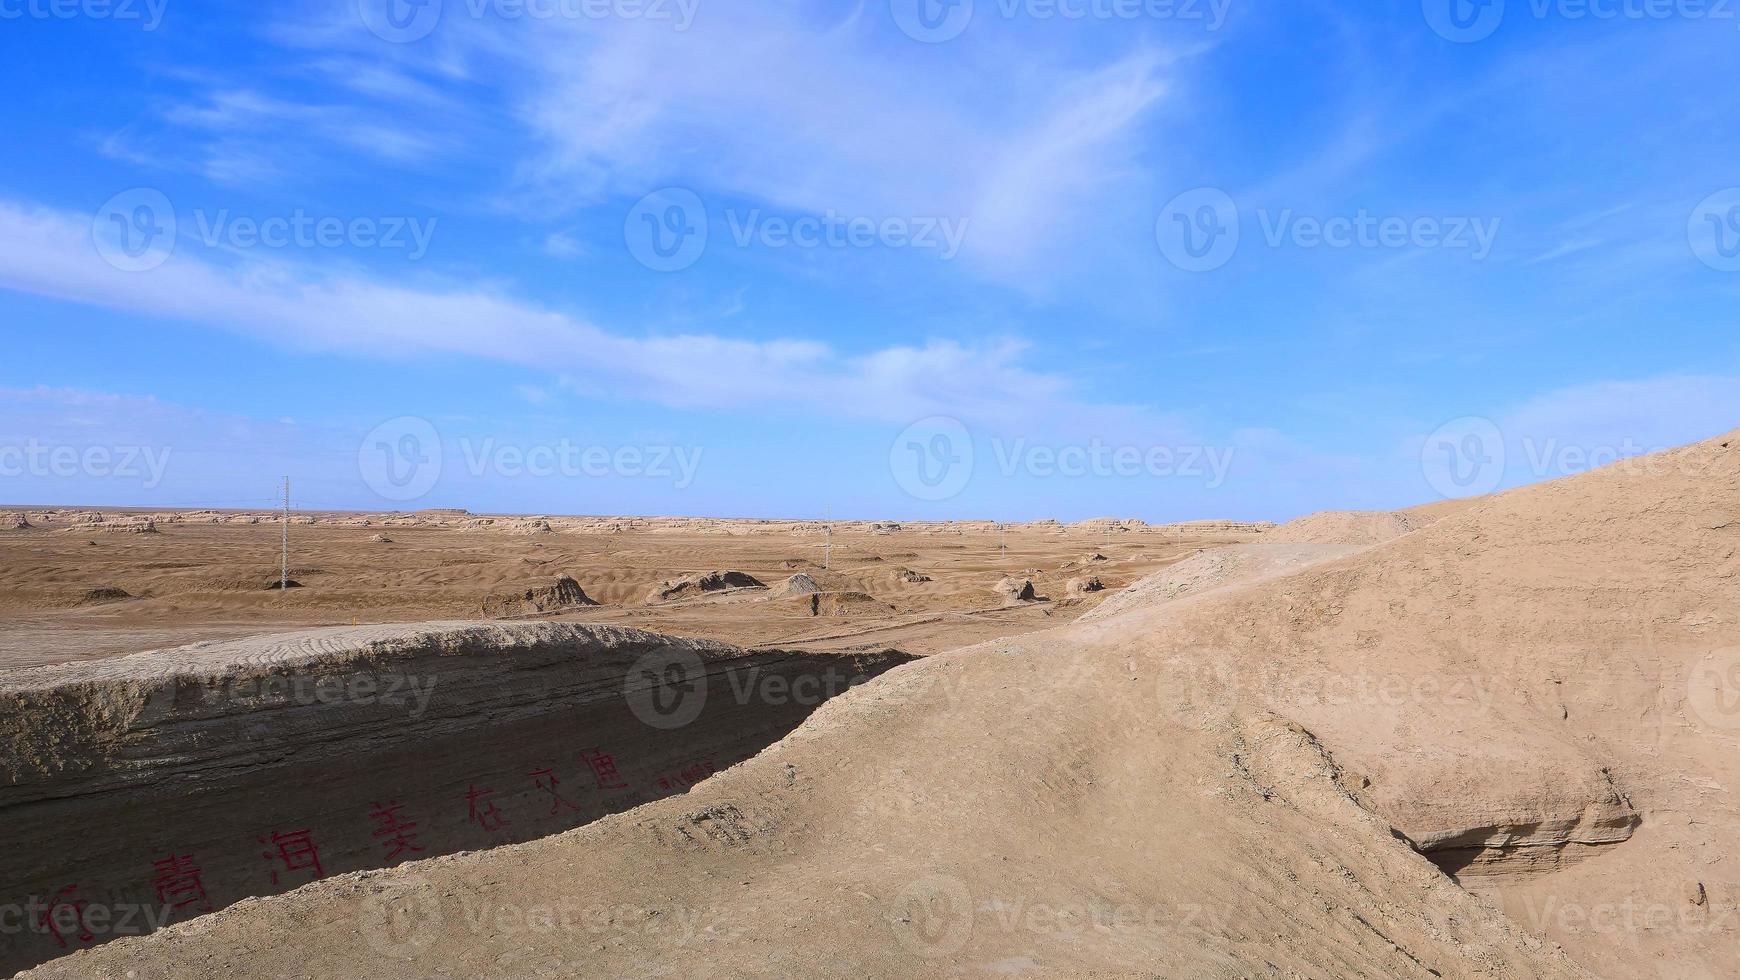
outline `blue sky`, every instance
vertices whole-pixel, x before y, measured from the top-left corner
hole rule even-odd
[[[0,0],[0,76],[17,96],[0,107],[0,318],[10,356],[0,359],[0,501],[264,507],[286,473],[305,507],[884,518],[1284,518],[1319,508],[1397,506],[1565,474],[1600,459],[1710,436],[1740,424],[1740,87],[1740,4],[1603,0],[1400,0],[1345,4],[1243,0],[892,0],[726,3],[709,0],[340,0],[252,7],[187,0]]]

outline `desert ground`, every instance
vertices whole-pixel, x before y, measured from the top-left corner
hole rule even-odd
[[[0,873],[35,916],[13,918],[0,967],[52,978],[619,976],[1734,977],[1740,940],[1740,812],[1740,443],[1740,433],[1497,495],[1394,512],[1314,514],[1283,524],[859,524],[463,515],[295,515],[290,591],[274,590],[278,533],[267,514],[19,511],[0,535],[1,808],[16,844]],[[142,907],[146,927],[113,920]]]
[[[0,668],[59,663],[297,627],[457,619],[546,618],[628,626],[755,647],[798,643],[817,650],[882,645],[923,653],[1069,621],[1123,586],[1200,549],[1251,540],[1268,525],[1225,522],[1161,525],[1111,518],[1068,525],[952,522],[938,524],[631,518],[500,517],[442,511],[401,514],[291,513],[289,578],[300,587],[280,591],[283,515],[265,512],[0,508],[0,527],[29,526],[0,532]],[[654,600],[662,584],[716,571],[739,571],[770,588],[701,590]],[[995,587],[1007,577],[1031,581],[1041,601],[1008,601]],[[774,596],[792,575],[808,575],[822,598],[813,611],[808,593]],[[524,597],[553,588],[563,575],[573,579],[585,596]],[[1101,588],[1070,594],[1070,583],[1098,580]]]

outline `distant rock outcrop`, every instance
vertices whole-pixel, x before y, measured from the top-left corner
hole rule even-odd
[[[653,589],[648,598],[648,602],[662,602],[694,597],[701,594],[748,588],[765,588],[765,584],[745,573],[738,571],[715,571],[666,581]]]
[[[996,584],[994,591],[1008,603],[1036,601],[1038,597],[1031,579],[1010,577],[1006,577]]]
[[[482,609],[485,616],[496,618],[531,615],[568,609],[598,605],[570,575],[560,575],[553,585],[529,589],[519,593],[495,596],[484,601]]]
[[[1106,587],[1098,577],[1085,577],[1071,580],[1067,587],[1069,595],[1073,597],[1078,597],[1103,591]]]
[[[783,598],[814,594],[822,591],[821,587],[809,574],[799,573],[790,577],[771,592],[770,598]]]

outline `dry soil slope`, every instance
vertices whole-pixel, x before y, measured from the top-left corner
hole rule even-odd
[[[1104,619],[1219,590],[1246,587],[1261,581],[1291,575],[1307,567],[1351,555],[1432,524],[1451,509],[1428,506],[1408,511],[1325,511],[1301,517],[1270,529],[1258,541],[1205,549],[1139,581],[1105,601],[1082,617],[1083,621]]]
[[[1201,729],[1156,714],[1156,686],[1114,649],[1083,644],[1056,656],[1013,646],[938,657],[902,668],[822,708],[801,730],[760,756],[678,797],[545,841],[325,882],[274,900],[247,904],[144,941],[123,941],[49,965],[36,975],[53,977],[512,976],[921,976],[992,972],[1185,977],[1581,977],[1582,973],[1443,877],[1351,799],[1312,738],[1282,721],[1259,715]]]
[[[1450,864],[1477,858],[1463,875],[1530,929],[1559,940],[1587,965],[1614,977],[1732,977],[1740,905],[1740,822],[1730,790],[1740,779],[1740,451],[1739,433],[1485,499],[1377,548],[1240,591],[1207,594],[1091,627],[1152,637],[1169,684],[1204,717],[1261,707],[1278,712],[1315,732],[1387,819],[1424,847],[1443,848]]]
[[[957,652],[902,668],[826,706],[788,739],[689,793],[544,841],[331,880],[270,901],[251,902],[143,941],[124,940],[45,967],[39,975],[125,977],[716,975],[902,976],[1035,971],[1076,975],[1557,977],[1584,975],[1565,957],[1462,890],[1396,837],[1310,734],[1238,690],[1205,712],[1177,682],[1184,611],[1202,601],[1172,605],[1169,619],[1137,615]]]

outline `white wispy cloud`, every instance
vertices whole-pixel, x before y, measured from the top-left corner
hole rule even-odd
[[[93,246],[90,218],[44,208],[0,201],[0,286],[112,309],[200,324],[276,343],[349,355],[396,359],[431,354],[457,355],[507,363],[566,378],[589,390],[678,408],[764,411],[768,406],[797,406],[823,416],[896,421],[943,413],[992,429],[1158,432],[1177,428],[1176,421],[1144,409],[1098,404],[1081,396],[1070,379],[1024,367],[1022,344],[1010,342],[971,346],[947,340],[848,353],[809,339],[746,340],[703,334],[633,336],[602,327],[583,317],[473,286],[416,287],[381,281],[351,271],[327,272],[284,261],[197,251],[197,243],[183,243],[163,265],[147,272],[128,273],[108,265]]]
[[[1018,43],[987,33],[984,44],[935,49],[897,35],[885,7],[861,4],[844,12],[825,3],[710,5],[687,31],[657,19],[472,17],[454,4],[431,37],[412,45],[382,44],[362,29],[349,2],[273,31],[271,36],[321,66],[345,65],[348,82],[402,108],[397,127],[454,111],[438,103],[495,104],[526,146],[521,163],[494,195],[503,208],[535,221],[613,198],[633,199],[665,185],[687,186],[710,198],[743,199],[799,213],[838,213],[849,217],[966,219],[965,269],[1022,289],[1039,288],[1079,265],[1079,242],[1112,223],[1148,191],[1142,172],[1143,126],[1169,93],[1168,77],[1185,54],[1136,38],[1112,56],[1072,57],[1066,46]]]

